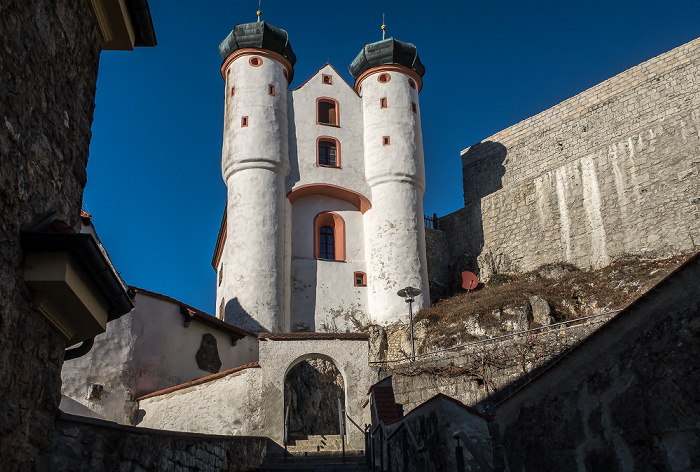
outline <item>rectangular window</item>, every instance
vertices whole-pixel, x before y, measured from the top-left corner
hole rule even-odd
[[[248,125],[248,116],[243,116],[241,119],[241,127],[247,127]]]
[[[390,145],[390,138],[389,136],[385,136],[381,139],[383,140],[383,145],[386,146]]]
[[[320,228],[320,258],[322,259],[335,260],[334,239],[334,233],[332,228],[328,226],[324,226]]]
[[[334,142],[323,140],[325,141],[319,141],[318,148],[318,163],[322,166],[337,167],[337,150],[336,146]]]
[[[417,112],[417,107],[415,102],[412,102],[412,111],[415,115]]]
[[[386,97],[382,97],[381,99],[380,97],[380,108],[385,109],[383,108],[387,108],[387,99]]]
[[[325,84],[332,85],[332,75],[322,74],[322,83]]]
[[[231,89],[230,95],[232,98],[235,94],[235,87],[234,85]]]
[[[365,287],[366,285],[366,274],[363,272],[355,272],[354,275],[354,286],[361,287]]]
[[[268,88],[268,92],[270,96],[275,96],[275,86],[273,85],[269,85]]]
[[[338,126],[339,124],[338,106],[336,101],[331,99],[319,99],[317,102],[317,123],[322,124]]]

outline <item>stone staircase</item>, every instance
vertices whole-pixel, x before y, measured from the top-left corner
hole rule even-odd
[[[288,447],[288,453],[286,457],[284,453],[276,453],[268,454],[257,472],[271,472],[288,470],[314,472],[364,472],[368,470],[365,466],[365,452],[351,449],[346,444],[345,461],[343,461],[341,440],[339,435],[311,435],[305,438],[292,439]]]

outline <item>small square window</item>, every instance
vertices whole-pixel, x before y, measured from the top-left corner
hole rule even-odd
[[[363,272],[355,272],[354,275],[354,286],[359,287],[366,287],[366,274]]]
[[[386,146],[390,145],[390,138],[389,136],[385,136],[381,139],[383,140],[383,145]]]
[[[248,125],[248,116],[243,116],[241,119],[241,127],[247,127]]]
[[[332,85],[332,75],[322,74],[322,82],[323,84]]]
[[[385,109],[383,108],[387,108],[387,99],[386,97],[382,97],[381,99],[380,97],[380,108]]]
[[[415,102],[412,102],[411,106],[412,110],[412,111],[415,115],[417,112],[417,106]]]
[[[268,84],[268,92],[270,96],[275,96],[275,86],[270,84],[269,86]]]

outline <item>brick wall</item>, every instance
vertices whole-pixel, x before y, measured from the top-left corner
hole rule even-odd
[[[3,97],[0,103],[0,405],[0,456],[3,470],[44,470],[48,468],[56,412],[60,399],[60,371],[65,341],[32,306],[31,296],[23,280],[22,251],[19,242],[20,228],[45,212],[55,211],[74,228],[78,222],[86,171],[98,67],[100,37],[89,0],[70,1],[16,0],[3,3],[0,19],[0,61],[2,65],[0,79]]]
[[[660,256],[695,250],[700,246],[700,174],[700,42],[700,38],[628,70],[549,109],[496,134],[462,152],[465,208],[441,219],[441,228],[449,233],[451,257],[465,268],[478,264],[484,280],[493,272],[525,271],[546,263],[567,261],[582,267],[602,267],[616,257],[628,253]]]

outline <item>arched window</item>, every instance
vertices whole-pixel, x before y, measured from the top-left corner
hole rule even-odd
[[[334,126],[339,126],[339,106],[336,100],[329,98],[319,98],[317,101],[317,124],[329,125]]]
[[[317,141],[317,166],[340,168],[340,145],[337,139],[329,137],[319,137]]]
[[[322,212],[317,215],[314,220],[314,258],[319,259],[341,261],[345,261],[345,224],[343,218],[335,212]]]

